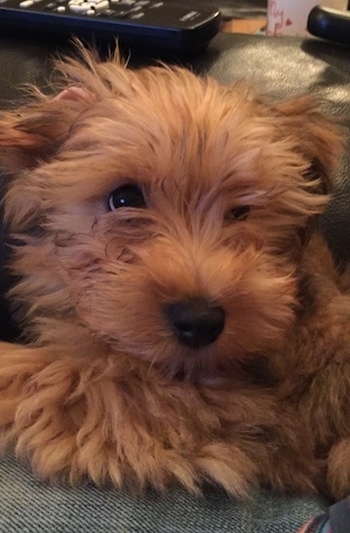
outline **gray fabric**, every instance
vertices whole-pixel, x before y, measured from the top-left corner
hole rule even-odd
[[[178,488],[173,489],[164,495],[157,494],[152,491],[141,497],[126,494],[110,488],[100,488],[90,485],[74,489],[62,486],[52,486],[35,479],[27,468],[18,464],[11,458],[0,459],[0,533],[95,533],[99,532],[128,533],[270,533],[294,533],[310,516],[324,512],[325,503],[316,498],[283,498],[263,491],[244,504],[234,501],[217,489],[206,487],[203,497],[195,497]]]
[[[346,498],[330,507],[329,514],[330,523],[331,531],[335,533],[349,533],[350,508],[350,499]]]

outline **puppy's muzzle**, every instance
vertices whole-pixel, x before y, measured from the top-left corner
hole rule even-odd
[[[180,342],[194,349],[198,349],[214,342],[223,331],[225,324],[225,313],[223,308],[203,298],[193,298],[188,300],[175,302],[166,306],[165,311],[168,321],[173,331]]]

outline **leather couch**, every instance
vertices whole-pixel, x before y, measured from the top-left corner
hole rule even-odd
[[[35,479],[25,466],[16,464],[12,458],[0,459],[0,530],[7,533],[28,532],[114,532],[118,533],[183,532],[284,533],[293,533],[311,514],[323,512],[327,503],[317,498],[284,497],[266,492],[257,493],[248,503],[235,502],[213,488],[206,488],[203,498],[195,498],[176,488],[163,497],[151,492],[141,498],[128,494],[121,494],[107,487],[99,488],[89,485],[76,489],[48,486]],[[347,150],[336,177],[333,199],[320,224],[334,252],[341,261],[348,261],[350,257],[350,55],[348,48],[315,39],[277,38],[231,34],[219,34],[204,52],[192,57],[168,57],[168,61],[175,61],[189,66],[199,74],[213,76],[225,84],[237,78],[244,78],[263,87],[268,92],[281,97],[311,91],[319,95],[323,102],[324,109],[343,123],[347,146]],[[1,35],[0,40],[0,107],[9,107],[23,98],[22,85],[27,82],[43,84],[50,74],[50,57],[58,51],[57,43],[36,39]],[[13,339],[18,332],[11,319],[9,308],[3,296],[11,282],[6,269],[8,254],[6,228],[2,227],[0,238],[0,286],[1,290],[0,313],[0,338]],[[137,65],[152,62],[158,55],[132,50],[132,64]],[[1,182],[2,191],[7,183],[3,174]]]

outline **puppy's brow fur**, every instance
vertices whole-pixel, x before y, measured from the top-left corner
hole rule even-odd
[[[315,220],[327,204],[333,168],[340,154],[341,141],[336,126],[320,112],[316,103],[308,96],[281,102],[267,101],[242,82],[225,87],[210,78],[202,79],[184,69],[161,66],[136,70],[127,69],[117,56],[103,63],[91,52],[80,50],[80,59],[63,59],[56,64],[59,77],[48,96],[35,89],[30,102],[16,111],[0,113],[0,161],[9,176],[4,215],[16,240],[11,269],[19,280],[10,295],[26,316],[28,344],[0,344],[0,448],[14,450],[18,457],[28,459],[38,474],[51,480],[62,479],[74,484],[88,477],[95,482],[163,489],[175,480],[195,492],[203,481],[214,482],[240,498],[261,483],[280,490],[312,491],[319,479],[335,497],[349,492],[349,447],[350,423],[346,417],[348,392],[349,276],[339,273],[321,236],[317,233]],[[180,339],[166,312],[178,303],[206,301],[225,316],[224,329],[202,346],[194,347]],[[143,206],[108,209],[111,194],[125,186],[143,196]]]

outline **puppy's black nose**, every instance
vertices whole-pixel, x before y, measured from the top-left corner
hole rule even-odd
[[[192,298],[192,299],[177,302],[167,305],[166,310],[166,316],[173,330],[177,337],[183,344],[196,349],[200,348],[214,342],[219,336],[224,329],[225,321],[225,313],[222,307],[218,306],[203,298]]]

